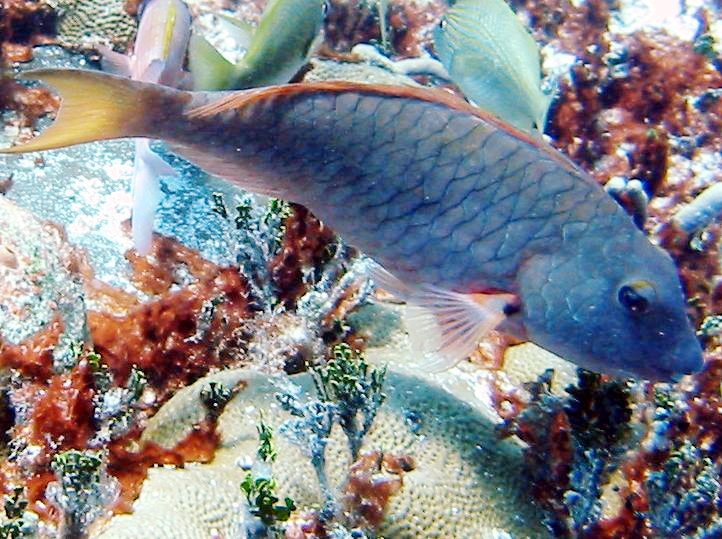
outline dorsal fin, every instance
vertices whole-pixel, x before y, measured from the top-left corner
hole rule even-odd
[[[569,171],[579,174],[580,170],[573,162],[551,147],[539,137],[531,135],[505,122],[492,114],[472,105],[464,100],[447,91],[436,88],[421,88],[391,85],[382,85],[343,81],[326,81],[320,82],[289,84],[242,91],[228,94],[210,103],[194,108],[185,114],[190,119],[206,118],[228,111],[250,106],[260,101],[267,101],[294,95],[321,93],[332,93],[355,92],[360,94],[413,99],[437,104],[478,117],[485,122],[529,144],[537,147]]]
[[[390,85],[376,85],[342,81],[324,81],[318,82],[293,84],[273,86],[247,91],[236,92],[225,96],[218,100],[190,111],[187,115],[193,118],[201,118],[250,105],[259,100],[265,100],[297,94],[357,92],[363,94],[407,98],[442,104],[454,109],[466,112],[487,119],[487,114],[463,100],[444,90],[419,88]]]

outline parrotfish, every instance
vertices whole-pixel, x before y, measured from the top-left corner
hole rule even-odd
[[[189,51],[189,65],[193,78],[193,85],[195,90],[221,90],[242,89],[286,83],[296,74],[307,61],[319,34],[324,18],[325,0],[271,0],[264,12],[259,24],[250,37],[248,50],[237,65],[230,63],[201,36],[194,34],[191,40]],[[244,27],[243,23],[233,22],[237,26]]]
[[[434,34],[434,43],[436,52],[451,78],[459,87],[468,99],[518,128],[528,131],[535,125],[540,132],[544,130],[547,112],[552,98],[542,91],[539,47],[522,23],[504,0],[459,0],[442,19]]]
[[[122,79],[106,74],[73,70],[44,70],[24,74],[24,78],[42,81],[58,89],[63,103],[54,124],[27,144],[3,150],[6,154],[45,150],[96,140],[140,136],[165,140],[176,152],[210,172],[247,189],[305,205],[346,240],[374,259],[379,265],[375,273],[381,285],[424,311],[435,328],[434,352],[453,361],[472,353],[485,333],[494,328],[525,339],[591,370],[665,381],[702,368],[702,351],[687,316],[683,293],[672,257],[651,243],[621,208],[593,179],[545,143],[442,91],[338,82],[287,85],[223,94],[185,91]]]
[[[130,56],[123,55],[104,47],[99,47],[103,59],[102,64],[105,70],[141,81],[158,83],[176,87],[184,84],[188,75],[183,69],[190,34],[191,18],[187,6],[180,0],[148,0],[144,5],[133,51]],[[132,187],[132,235],[134,246],[139,254],[144,255],[150,251],[155,213],[161,196],[159,175],[175,175],[174,169],[150,149],[150,140],[143,138],[135,140],[135,151]]]

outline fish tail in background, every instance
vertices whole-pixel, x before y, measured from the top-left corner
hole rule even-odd
[[[201,36],[194,34],[190,40],[188,51],[188,65],[189,69],[193,75],[193,86],[194,90],[220,90],[228,88],[233,74],[234,66],[204,38]]]
[[[221,24],[239,46],[246,49],[250,47],[255,29],[253,26],[241,20],[222,13],[217,13],[216,16],[219,20]]]
[[[154,220],[157,206],[161,198],[159,176],[173,176],[177,175],[176,171],[150,148],[150,141],[146,139],[138,139],[136,143],[133,183],[132,233],[133,243],[136,250],[141,256],[145,256],[150,250],[152,239]]]
[[[158,85],[142,83],[104,73],[82,70],[48,69],[27,72],[20,77],[24,80],[36,80],[53,87],[61,97],[62,101],[54,123],[38,136],[27,143],[9,148],[0,149],[0,153],[22,153],[60,148],[95,141],[139,136],[153,138],[164,129],[174,112],[178,112],[185,102],[190,99],[190,94]],[[189,99],[183,100],[182,95],[187,95]]]
[[[471,101],[517,127],[530,132],[535,124],[538,131],[543,131],[547,113],[551,100],[541,89],[540,49],[533,37],[516,15],[506,0],[459,0],[449,9],[442,22],[434,31],[434,45],[439,58],[453,80]]]

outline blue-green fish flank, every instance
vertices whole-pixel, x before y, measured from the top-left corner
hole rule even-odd
[[[594,180],[547,145],[446,94],[418,89],[339,83],[298,84],[229,94],[193,93],[82,71],[44,71],[28,75],[57,87],[64,99],[57,123],[36,139],[9,152],[32,151],[100,139],[139,135],[166,140],[179,153],[205,169],[246,188],[304,204],[349,242],[375,259],[382,266],[381,281],[427,311],[441,328],[440,353],[469,353],[468,343],[494,327],[527,339],[588,369],[661,381],[701,369],[702,352],[686,314],[686,305],[675,267],[669,255],[649,242],[620,207]]]

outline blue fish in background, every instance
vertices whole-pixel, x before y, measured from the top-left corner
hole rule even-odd
[[[102,46],[98,48],[103,57],[102,62],[104,70],[140,81],[157,83],[173,87],[188,86],[189,78],[183,67],[190,37],[191,17],[186,5],[181,0],[148,0],[142,7],[140,23],[132,54],[123,55]],[[176,175],[175,170],[150,149],[150,139],[135,139],[134,172],[132,186],[132,235],[134,247],[139,254],[146,255],[150,250],[156,209],[161,197],[159,177],[165,175]]]
[[[522,23],[504,0],[459,0],[446,14],[434,32],[434,43],[437,55],[453,80],[468,99],[481,108],[491,112],[516,127],[530,133],[534,126],[537,130],[543,131],[552,97],[542,91],[539,47]]]

